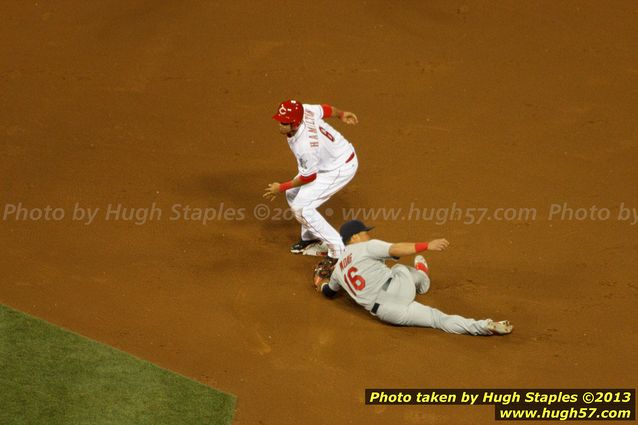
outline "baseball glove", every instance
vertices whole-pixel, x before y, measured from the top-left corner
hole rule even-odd
[[[335,266],[335,262],[327,258],[322,260],[315,265],[313,276],[313,283],[317,291],[321,291],[321,286],[325,281],[330,279]]]

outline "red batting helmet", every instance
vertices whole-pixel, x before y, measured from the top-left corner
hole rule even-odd
[[[277,114],[275,114],[272,118],[284,124],[292,123],[297,125],[301,123],[303,119],[304,111],[303,107],[301,103],[295,100],[286,100],[279,105]]]

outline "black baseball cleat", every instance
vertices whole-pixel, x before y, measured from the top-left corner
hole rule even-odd
[[[320,240],[318,239],[313,239],[311,240],[300,240],[296,243],[291,246],[290,251],[290,252],[294,254],[298,254],[303,253],[304,250],[309,246],[316,243],[320,242]]]

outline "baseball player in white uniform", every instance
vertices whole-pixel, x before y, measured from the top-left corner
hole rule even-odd
[[[291,247],[291,252],[300,253],[311,244],[324,241],[328,248],[328,257],[334,263],[343,252],[345,247],[338,232],[333,228],[316,209],[352,180],[358,168],[358,162],[354,148],[342,135],[324,120],[330,117],[337,117],[346,124],[357,124],[358,120],[355,114],[326,104],[320,105],[302,104],[295,100],[288,100],[281,103],[273,118],[279,122],[279,132],[286,136],[290,148],[297,159],[299,173],[291,180],[283,183],[275,182],[268,185],[263,196],[273,200],[278,193],[285,192],[287,201],[297,220],[301,225],[301,239]]]
[[[415,301],[416,294],[425,294],[430,286],[427,263],[421,255],[415,257],[414,267],[397,264],[390,269],[385,264],[385,260],[415,254],[426,250],[435,251],[443,251],[450,245],[446,239],[436,239],[429,242],[417,243],[391,243],[371,239],[367,232],[373,229],[356,220],[345,223],[340,229],[340,233],[346,246],[345,252],[336,265],[330,279],[315,279],[315,285],[324,295],[330,298],[343,288],[356,302],[382,321],[396,325],[437,328],[449,333],[479,335],[502,335],[510,333],[514,327],[507,321],[496,322],[490,319],[476,320],[454,315],[448,315],[434,308],[426,306]]]

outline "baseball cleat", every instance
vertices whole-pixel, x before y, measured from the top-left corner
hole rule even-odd
[[[320,242],[310,245],[303,250],[302,254],[307,256],[311,256],[324,257],[328,255],[329,249],[325,242]]]
[[[416,289],[418,294],[424,294],[428,292],[430,285],[430,279],[428,273],[429,269],[426,261],[424,257],[420,255],[416,255],[414,261],[414,267],[425,275],[425,281],[416,283]]]
[[[505,335],[511,333],[513,329],[513,325],[509,321],[505,320],[504,321],[494,322],[493,320],[489,320],[488,325],[488,329],[492,335],[496,334],[497,335]]]
[[[309,246],[316,243],[320,242],[320,240],[318,239],[313,239],[311,240],[300,240],[296,243],[291,246],[290,251],[291,253],[296,254],[300,254]]]
[[[414,259],[414,266],[416,269],[421,271],[427,275],[428,275],[429,270],[428,265],[424,257],[420,255],[416,255]]]

